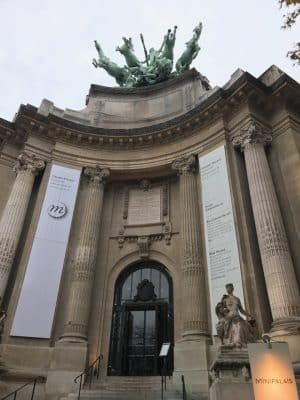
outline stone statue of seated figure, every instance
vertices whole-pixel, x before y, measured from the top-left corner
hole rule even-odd
[[[218,336],[220,337],[222,345],[229,348],[238,348],[247,347],[247,343],[255,342],[254,329],[255,321],[248,312],[243,309],[240,299],[233,295],[234,287],[232,283],[228,283],[225,287],[228,294],[224,294],[221,300],[216,307],[216,313],[219,320],[216,326]],[[246,321],[240,314],[244,315],[247,319]]]

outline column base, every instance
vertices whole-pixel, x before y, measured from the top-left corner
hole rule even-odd
[[[208,338],[199,338],[199,335],[197,340],[189,340],[186,336],[183,340],[176,342],[174,349],[174,365],[173,382],[180,392],[182,389],[181,376],[184,376],[188,398],[193,399],[199,399],[203,400],[208,399],[209,378],[208,377],[208,360],[207,356]]]
[[[56,400],[69,393],[78,391],[79,383],[74,383],[74,378],[83,372],[86,367],[87,351],[87,343],[78,343],[56,342],[52,355],[45,388],[45,392],[47,400]]]
[[[87,338],[83,336],[74,334],[65,334],[59,338],[58,342],[62,343],[66,342],[71,343],[87,343]]]
[[[282,331],[282,330],[287,331],[289,331],[293,333],[300,333],[300,317],[294,317],[290,318],[286,318],[275,320],[272,324],[271,332]]]
[[[59,339],[59,342],[83,343],[87,343],[87,337],[86,332],[87,328],[86,325],[75,323],[70,322],[64,326],[64,332],[62,335]]]
[[[293,363],[300,363],[300,318],[296,318],[292,319],[288,319],[280,320],[274,322],[270,331],[268,334],[271,337],[271,341],[286,342],[288,343],[291,358]]]

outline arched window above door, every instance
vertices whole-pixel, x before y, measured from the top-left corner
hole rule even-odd
[[[153,284],[155,297],[157,300],[170,302],[170,278],[164,267],[159,263],[151,261],[144,262],[135,264],[128,268],[120,277],[117,282],[115,304],[122,304],[127,301],[132,301],[137,300],[138,291],[138,287],[144,280]]]

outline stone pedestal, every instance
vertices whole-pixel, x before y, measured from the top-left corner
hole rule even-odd
[[[221,347],[219,352],[216,358],[213,362],[210,369],[211,385],[209,390],[210,400],[254,400],[254,396],[250,372],[249,358],[247,350],[229,350]]]
[[[87,344],[83,342],[74,344],[66,342],[57,342],[53,350],[45,388],[45,392],[47,400],[56,400],[64,395],[66,395],[71,392],[77,392],[79,383],[74,383],[74,378],[83,372],[86,367],[87,351]]]
[[[184,375],[186,388],[189,400],[204,400],[208,399],[207,395],[209,386],[209,379],[207,369],[207,342],[203,340],[183,340],[176,343],[174,349],[174,361],[175,367],[173,375],[173,382],[177,389],[181,392],[182,389],[181,376]]]

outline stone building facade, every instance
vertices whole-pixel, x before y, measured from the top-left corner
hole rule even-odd
[[[157,352],[163,342],[171,342],[167,368],[176,386],[183,374],[192,394],[207,399],[210,382],[209,370],[219,345],[214,328],[214,297],[211,284],[213,264],[208,251],[208,229],[200,160],[220,147],[224,151],[229,189],[241,286],[245,307],[256,319],[257,339],[265,331],[275,340],[287,340],[295,367],[300,363],[300,118],[300,85],[273,65],[258,78],[238,69],[223,87],[206,88],[198,71],[191,70],[179,77],[150,87],[129,89],[91,86],[84,109],[80,111],[58,109],[51,101],[43,100],[39,108],[22,104],[12,123],[0,118],[0,213],[0,294],[3,308],[7,310],[0,346],[3,366],[1,389],[4,394],[39,374],[45,378],[36,391],[39,398],[56,399],[76,389],[73,378],[102,353],[101,377],[118,376],[160,375],[163,366]],[[44,206],[53,224],[65,220],[55,213],[69,213],[70,225],[60,263],[49,265],[43,284],[34,286],[39,294],[30,307],[22,308],[23,295],[30,293],[31,266]],[[73,212],[56,203],[44,205],[54,165],[76,172],[78,179]],[[42,267],[53,256],[46,244],[35,265]],[[50,333],[43,335],[33,333],[44,317],[50,324]],[[58,267],[62,269],[56,280],[57,294],[49,292]],[[51,318],[48,307],[54,296]],[[143,342],[142,354],[136,349]]]

